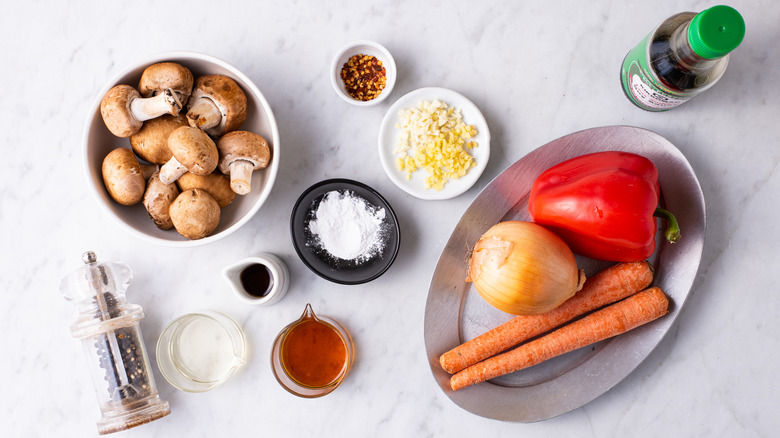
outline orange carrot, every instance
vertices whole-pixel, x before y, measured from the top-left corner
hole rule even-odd
[[[623,300],[588,315],[535,340],[531,341],[505,353],[493,357],[464,369],[451,377],[451,389],[456,390],[535,365],[557,356],[617,335],[654,320],[667,313],[668,299],[661,289],[654,287],[637,293]]]
[[[555,328],[581,315],[620,300],[648,287],[653,279],[652,266],[646,261],[627,263],[620,263],[612,266],[587,279],[582,289],[571,298],[552,311],[539,315],[526,315],[518,316],[495,328],[443,354],[440,358],[440,363],[443,369],[452,374],[536,336]]]

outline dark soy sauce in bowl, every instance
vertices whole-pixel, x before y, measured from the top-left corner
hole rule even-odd
[[[269,268],[265,265],[256,263],[248,266],[241,271],[240,280],[245,291],[252,296],[261,298],[266,296],[273,289],[274,283],[274,278]]]

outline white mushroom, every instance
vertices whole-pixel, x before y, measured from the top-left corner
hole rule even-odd
[[[170,90],[174,92],[174,96],[179,102],[179,107],[182,108],[186,105],[192,90],[194,79],[190,70],[180,64],[173,62],[160,62],[148,66],[144,71],[139,81],[138,91],[144,97],[150,97],[162,93],[166,90]]]
[[[253,171],[267,167],[271,156],[267,141],[262,136],[246,131],[233,131],[220,138],[217,144],[220,156],[219,168],[222,173],[230,175],[231,185],[232,190],[238,194],[244,195],[251,191],[251,179]]]
[[[174,182],[182,175],[188,171],[200,175],[211,173],[217,166],[219,155],[214,141],[203,131],[189,126],[184,126],[174,130],[168,137],[168,146],[173,156],[160,170],[160,179],[165,185]]]
[[[247,99],[245,93],[233,79],[223,75],[205,75],[197,78],[189,101],[187,116],[190,126],[200,128],[216,138],[226,133],[238,129],[245,120],[247,115]]]
[[[159,178],[159,170],[149,178],[143,200],[143,204],[156,226],[161,229],[166,230],[173,228],[173,223],[170,217],[169,209],[172,203],[179,194],[179,190],[176,184],[163,184]]]
[[[227,176],[219,172],[213,172],[203,176],[187,172],[177,179],[176,183],[181,191],[185,191],[191,189],[196,188],[204,190],[213,197],[221,208],[228,206],[236,198],[236,193],[231,189],[230,180]]]
[[[170,216],[176,230],[183,236],[188,239],[200,239],[208,236],[217,228],[220,218],[220,209],[217,203],[206,191],[198,189],[191,189],[181,193],[173,202],[170,207]]]
[[[146,179],[156,170],[156,166],[141,165],[131,150],[127,148],[118,148],[111,151],[104,159],[102,165],[102,175],[105,186],[112,199],[123,205],[133,205],[141,201],[145,192]]]
[[[128,137],[138,132],[141,128],[144,121],[159,117],[165,114],[178,114],[181,108],[173,92],[169,89],[154,97],[142,98],[138,91],[128,85],[116,85],[110,89],[102,99],[100,108],[103,121],[111,133],[119,137]]]

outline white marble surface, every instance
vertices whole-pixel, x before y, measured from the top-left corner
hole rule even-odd
[[[698,1],[561,2],[385,1],[377,2],[241,1],[220,9],[215,2],[12,2],[0,14],[2,65],[0,72],[0,140],[5,164],[0,175],[0,329],[4,354],[0,433],[4,437],[95,436],[98,408],[79,342],[68,333],[74,310],[58,293],[59,279],[81,265],[80,253],[91,248],[104,260],[124,260],[136,275],[128,295],[145,308],[144,336],[151,351],[164,325],[181,314],[198,309],[220,310],[234,317],[245,329],[252,345],[251,361],[244,371],[213,392],[192,395],[172,388],[154,368],[162,397],[171,403],[171,416],[118,435],[127,437],[330,436],[540,436],[776,436],[780,424],[776,411],[780,382],[780,334],[777,270],[780,156],[778,29],[780,3],[733,0],[747,21],[747,35],[719,85],[685,106],[663,114],[642,112],[624,99],[617,73],[624,54],[661,20],[679,11],[703,9],[715,3]],[[474,416],[450,402],[432,379],[423,342],[423,320],[427,290],[438,256],[463,211],[490,180],[529,151],[560,136],[585,128],[621,124],[643,127],[667,137],[686,155],[700,179],[707,203],[707,238],[697,279],[676,325],[654,352],[622,383],[586,406],[556,418],[533,424],[506,423]],[[195,50],[214,55],[239,67],[263,90],[279,122],[283,159],[276,185],[266,204],[244,228],[218,243],[190,249],[160,247],[138,240],[109,220],[88,191],[82,163],[81,133],[89,106],[107,80],[142,56],[170,50]],[[492,154],[488,168],[472,190],[448,201],[420,201],[397,189],[383,173],[376,152],[377,129],[385,110],[402,94],[422,86],[441,86],[459,91],[479,105],[492,130]],[[329,177],[351,177],[371,185],[385,195],[400,217],[403,236],[399,258],[384,276],[364,286],[343,286],[327,282],[311,273],[294,254],[287,221],[295,199],[310,184]],[[338,318],[352,331],[357,347],[356,365],[341,388],[327,397],[308,401],[288,394],[275,382],[267,359],[275,333],[298,316],[308,301],[320,312]],[[332,91],[327,72],[333,53],[344,44],[355,39],[379,40],[395,55],[399,80],[391,98],[374,108],[348,106]],[[270,308],[250,308],[234,298],[218,271],[239,258],[265,251],[280,255],[290,267],[293,282],[285,300]]]

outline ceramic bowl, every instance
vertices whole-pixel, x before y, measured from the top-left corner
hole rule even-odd
[[[245,258],[223,269],[222,274],[238,299],[248,304],[261,306],[274,304],[283,298],[288,289],[289,283],[289,272],[287,267],[283,261],[278,257],[272,254],[266,253],[262,253],[255,256]],[[271,288],[265,296],[260,297],[253,295],[247,291],[241,279],[243,271],[253,265],[261,265],[266,267],[270,276],[273,280]]]
[[[380,161],[385,172],[393,183],[407,193],[424,200],[441,200],[453,198],[466,192],[476,183],[486,168],[490,155],[490,134],[485,117],[474,103],[456,91],[438,87],[427,87],[412,91],[401,97],[389,107],[381,123],[378,138],[378,146]],[[425,180],[428,175],[425,169],[420,168],[408,179],[404,171],[399,170],[396,162],[401,156],[395,152],[401,131],[401,111],[420,106],[420,102],[438,100],[461,112],[464,123],[475,126],[478,134],[471,139],[479,145],[468,151],[477,164],[463,176],[456,179],[449,179],[441,191],[425,187]]]
[[[295,204],[291,217],[291,232],[294,248],[301,259],[308,268],[321,277],[336,283],[350,285],[362,284],[376,279],[388,270],[393,263],[400,248],[400,229],[397,217],[388,202],[374,189],[357,181],[346,179],[330,179],[316,183],[303,192]],[[308,226],[314,217],[318,207],[327,194],[333,191],[341,193],[350,192],[374,206],[385,210],[384,229],[382,235],[383,243],[381,251],[367,260],[346,260],[335,257],[319,244]]]
[[[385,47],[378,43],[366,40],[362,40],[347,44],[338,51],[334,57],[331,66],[331,82],[336,92],[342,99],[351,104],[359,106],[368,106],[375,105],[384,100],[391,94],[396,80],[397,72],[395,61],[390,53]],[[386,84],[384,89],[376,98],[366,101],[362,101],[354,98],[347,92],[344,82],[341,77],[341,71],[344,65],[352,56],[360,54],[374,56],[382,63],[386,70]]]
[[[83,133],[83,156],[87,179],[87,185],[106,214],[127,231],[145,240],[166,246],[189,247],[210,243],[226,237],[244,225],[261,207],[269,195],[278,172],[280,156],[279,132],[273,113],[266,99],[254,83],[243,73],[235,67],[215,57],[195,52],[168,52],[149,56],[133,63],[110,80],[97,95],[89,111]],[[245,92],[248,102],[248,116],[240,129],[250,131],[263,136],[268,142],[272,152],[272,158],[267,168],[253,172],[250,194],[238,195],[232,203],[221,210],[220,224],[210,236],[196,240],[188,240],[174,230],[162,230],[156,227],[142,204],[123,206],[111,199],[102,180],[102,160],[113,149],[122,147],[130,148],[129,139],[116,137],[106,128],[100,113],[100,100],[110,88],[118,84],[126,84],[136,87],[143,70],[149,65],[163,61],[170,61],[179,63],[190,69],[195,77],[205,74],[223,74],[235,80]]]

